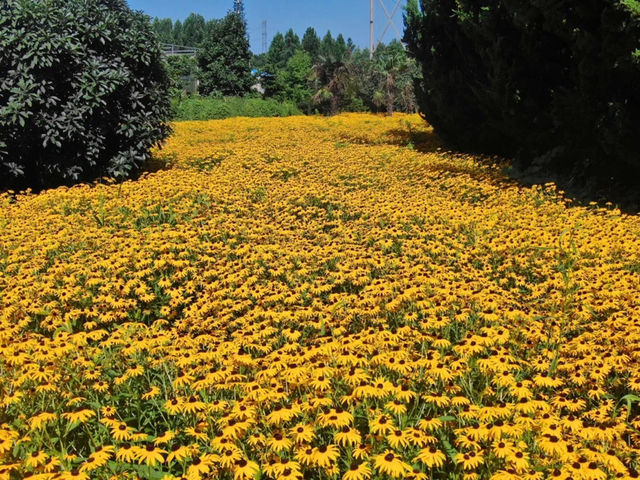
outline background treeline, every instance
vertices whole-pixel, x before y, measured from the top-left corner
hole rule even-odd
[[[174,102],[181,118],[185,118],[186,112],[195,111],[194,105],[205,106],[207,111],[226,111],[231,103],[247,111],[256,111],[256,101],[249,107],[238,101],[230,101],[207,104],[202,98],[197,103],[187,97],[196,90],[192,87],[197,79],[197,93],[203,97],[255,97],[282,102],[286,106],[281,109],[273,109],[273,102],[260,108],[265,111],[284,115],[288,112],[335,114],[341,111],[404,112],[415,112],[414,78],[421,74],[415,62],[409,58],[402,44],[397,41],[379,45],[372,57],[368,49],[361,49],[341,34],[335,37],[328,31],[321,39],[315,30],[309,26],[301,38],[292,30],[274,35],[267,52],[259,55],[250,53],[244,18],[241,12],[232,11],[223,19],[205,20],[203,16],[192,13],[183,22],[154,18],[152,25],[159,42],[200,48],[196,57],[179,56],[167,57],[168,71],[174,87]],[[182,102],[189,102],[188,106],[182,106]],[[230,115],[242,113],[234,111]]]

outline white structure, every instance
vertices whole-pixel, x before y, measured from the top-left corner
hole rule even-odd
[[[390,26],[394,28],[397,37],[402,43],[402,34],[396,25],[394,19],[402,3],[402,0],[396,0],[393,10],[390,13],[385,4],[385,0],[377,0],[385,15],[387,20],[384,28],[377,41],[375,41],[375,25],[374,21],[376,4],[376,0],[370,0],[370,45],[369,43],[370,58],[372,58],[375,51],[387,32]]]

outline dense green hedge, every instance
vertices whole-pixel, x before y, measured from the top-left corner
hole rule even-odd
[[[175,120],[198,120],[221,119],[240,116],[253,117],[283,117],[301,114],[300,110],[291,102],[281,102],[269,99],[238,97],[215,98],[205,97],[193,97],[176,101],[174,104]]]
[[[169,82],[161,61],[161,53],[147,17],[128,8],[124,0],[4,0],[0,9],[0,188],[42,188],[91,180],[103,175],[121,177],[134,174],[149,155],[150,148],[168,136],[170,115]]]
[[[541,168],[552,166],[574,175],[604,175],[616,170],[637,175],[640,171],[640,2],[635,0],[425,0],[410,0],[407,8],[405,37],[410,53],[421,63],[423,78],[416,87],[421,112],[445,141],[456,148],[518,157]]]

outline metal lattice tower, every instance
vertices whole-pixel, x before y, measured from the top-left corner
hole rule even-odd
[[[262,23],[262,33],[261,31],[262,37],[262,53],[266,53],[267,49],[267,20],[263,20]]]
[[[382,32],[376,42],[375,35],[375,20],[376,0],[370,0],[370,45],[369,43],[370,58],[372,58],[375,51],[387,32],[390,26],[393,28],[398,39],[402,42],[402,34],[396,25],[394,19],[402,3],[402,0],[396,0],[391,13],[385,4],[385,0],[377,0],[377,4],[381,7],[386,19],[386,23]]]

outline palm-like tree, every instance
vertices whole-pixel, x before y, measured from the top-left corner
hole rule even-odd
[[[339,101],[352,87],[352,77],[348,53],[342,59],[331,52],[319,56],[312,70],[312,79],[316,84],[316,92],[313,97],[314,103],[319,104],[328,100],[330,103],[330,110],[332,115],[338,114]]]
[[[407,55],[401,50],[402,47],[399,43],[399,48],[395,47],[392,42],[380,55],[376,57],[374,68],[380,74],[384,77],[384,92],[380,91],[376,92],[375,96],[379,98],[384,94],[388,115],[392,117],[396,96],[400,93],[396,87],[396,81],[399,76],[409,70],[410,66]]]

